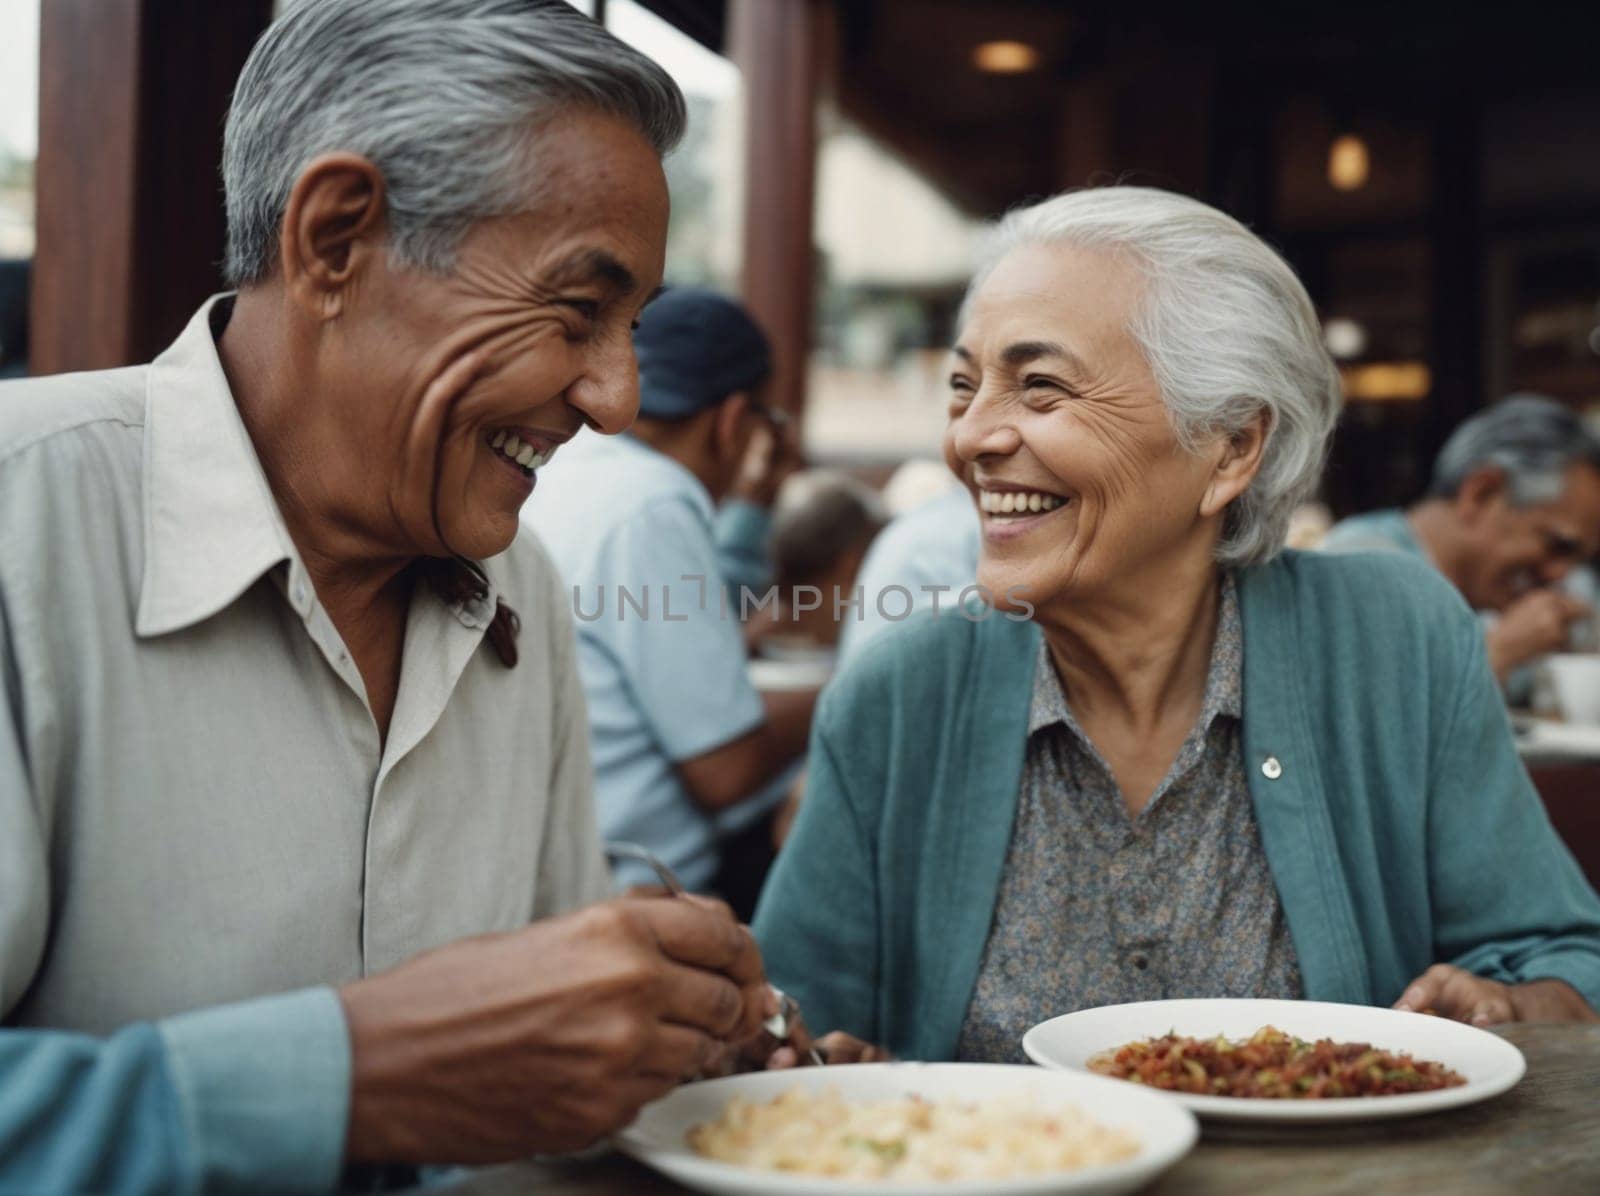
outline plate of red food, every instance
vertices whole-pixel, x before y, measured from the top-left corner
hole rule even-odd
[[[1036,1025],[1024,1035],[1023,1048],[1031,1060],[1048,1068],[1098,1073],[1168,1095],[1205,1119],[1285,1123],[1361,1121],[1414,1116],[1476,1103],[1503,1094],[1520,1080],[1527,1065],[1519,1049],[1488,1031],[1439,1017],[1380,1008],[1309,1001],[1234,999],[1183,999],[1098,1007],[1064,1015]]]

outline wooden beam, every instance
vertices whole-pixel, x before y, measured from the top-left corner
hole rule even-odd
[[[235,79],[255,40],[271,18],[272,0],[51,0],[42,7],[36,252],[31,304],[32,368],[36,374],[113,367],[150,359],[170,342],[198,303],[222,286],[219,270],[225,230],[219,174],[223,119]]]
[[[812,337],[815,275],[812,226],[816,148],[815,121],[824,15],[819,0],[736,0],[732,6],[730,46],[743,77],[746,141],[743,290],[744,302],[771,337],[774,351],[774,375],[768,402],[798,415],[804,403],[807,358]]]
[[[39,140],[36,164],[36,242],[31,297],[30,370],[38,374],[119,366],[132,361],[130,315],[133,273],[141,0],[53,0],[40,11]]]

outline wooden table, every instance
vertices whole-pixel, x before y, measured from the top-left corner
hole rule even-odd
[[[1153,1196],[1195,1196],[1271,1192],[1299,1196],[1449,1193],[1453,1196],[1600,1194],[1600,1025],[1527,1024],[1496,1028],[1528,1056],[1528,1074],[1515,1090],[1491,1101],[1450,1113],[1369,1125],[1269,1131],[1206,1125],[1198,1148],[1146,1191]],[[453,1196],[665,1196],[686,1191],[626,1158],[610,1156],[587,1162],[529,1163],[486,1170],[441,1190]]]

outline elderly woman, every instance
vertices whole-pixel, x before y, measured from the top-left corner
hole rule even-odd
[[[807,800],[754,923],[773,980],[803,1001],[811,1021],[919,1059],[1018,1060],[1022,1033],[1035,1022],[1086,1006],[1176,996],[1298,997],[1434,1009],[1465,1020],[1588,1018],[1600,991],[1600,903],[1552,831],[1517,757],[1473,616],[1437,574],[1409,560],[1302,555],[1280,551],[1291,510],[1313,490],[1339,406],[1339,384],[1307,295],[1284,262],[1236,221],[1197,202],[1150,189],[1119,188],[1067,194],[1009,216],[969,297],[953,362],[947,453],[982,511],[981,584],[1015,610],[950,614],[909,625],[872,646],[828,693],[814,734]]]

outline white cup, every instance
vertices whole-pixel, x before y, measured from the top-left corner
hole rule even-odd
[[[1546,658],[1544,664],[1550,678],[1558,705],[1567,721],[1577,724],[1600,724],[1600,654],[1554,654]]]

